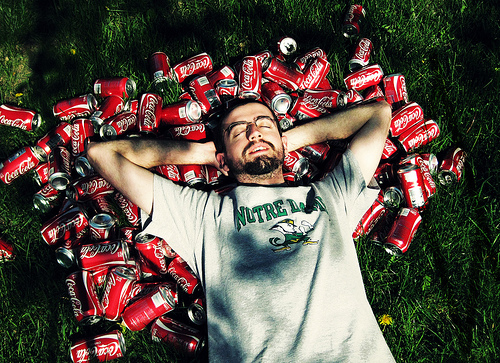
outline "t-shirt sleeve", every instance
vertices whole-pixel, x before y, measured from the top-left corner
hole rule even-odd
[[[201,233],[203,216],[206,206],[207,200],[209,193],[197,190],[193,188],[178,185],[167,179],[157,175],[154,175],[154,185],[153,206],[151,216],[142,211],[141,217],[144,232],[163,238],[175,252],[188,262],[193,261],[197,242]]]
[[[329,187],[334,195],[334,200],[343,202],[346,214],[348,218],[349,224],[348,228],[354,229],[363,215],[369,208],[376,198],[380,190],[376,183],[370,183],[370,186],[367,186],[357,160],[353,153],[348,148],[338,165],[323,179],[327,184],[330,183]]]

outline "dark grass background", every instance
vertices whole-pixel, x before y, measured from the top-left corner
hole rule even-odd
[[[423,216],[423,221],[408,252],[401,258],[392,257],[366,240],[357,243],[368,296],[376,316],[388,314],[394,319],[392,325],[381,327],[397,362],[495,362],[500,359],[499,304],[500,299],[498,174],[500,170],[498,123],[500,92],[500,10],[496,1],[432,0],[408,1],[359,1],[367,9],[367,21],[361,34],[374,42],[372,62],[380,64],[386,74],[401,73],[405,75],[410,98],[422,106],[426,117],[434,119],[440,126],[441,136],[422,150],[440,155],[451,146],[459,146],[468,152],[465,178],[458,184],[439,188]],[[276,39],[284,35],[294,37],[302,52],[318,46],[327,52],[331,65],[330,80],[334,87],[341,88],[352,46],[356,41],[342,37],[340,26],[348,2],[311,0],[146,1],[0,0],[0,102],[22,106],[39,111],[45,121],[36,133],[0,126],[0,160],[4,160],[22,147],[31,145],[59,122],[52,116],[52,106],[59,100],[91,92],[93,83],[98,78],[125,76],[135,79],[140,93],[152,90],[146,60],[155,51],[167,52],[172,64],[204,51],[210,54],[216,66],[231,65],[241,57],[272,47]],[[57,266],[52,250],[42,241],[39,230],[46,217],[33,210],[31,197],[39,189],[29,176],[23,176],[8,186],[0,184],[0,236],[14,244],[18,252],[15,261],[0,265],[0,362],[68,362],[71,336],[92,332],[91,328],[79,326],[74,320],[64,281],[67,271]],[[124,362],[183,361],[164,345],[151,342],[148,330],[137,333],[125,332],[127,352]],[[166,103],[175,101],[181,90],[173,86],[162,94]]]

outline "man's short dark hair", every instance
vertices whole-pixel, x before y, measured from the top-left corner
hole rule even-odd
[[[241,106],[249,104],[255,103],[263,105],[269,109],[277,126],[280,135],[282,135],[282,131],[279,123],[275,114],[267,104],[259,100],[247,98],[240,98],[236,97],[224,103],[224,107],[217,113],[211,117],[212,119],[210,122],[212,130],[213,135],[213,139],[217,152],[225,152],[224,135],[222,125],[224,121],[233,110]]]

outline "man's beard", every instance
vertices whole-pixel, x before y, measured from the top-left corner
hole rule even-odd
[[[236,161],[228,160],[226,161],[228,165],[231,172],[236,176],[240,175],[245,174],[252,176],[261,176],[270,175],[278,169],[282,168],[284,159],[284,150],[282,147],[282,153],[276,152],[271,156],[263,155],[255,158],[254,160],[245,162],[243,157],[243,160]],[[249,144],[242,153],[245,154],[246,152],[253,144]],[[271,143],[264,141],[270,146],[274,152],[275,148]]]

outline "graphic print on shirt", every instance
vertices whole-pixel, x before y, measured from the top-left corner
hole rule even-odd
[[[277,231],[283,234],[284,240],[278,237],[270,238],[269,241],[272,245],[281,248],[273,249],[274,252],[278,252],[287,251],[291,249],[290,245],[293,244],[302,243],[302,245],[316,244],[319,242],[310,239],[307,233],[315,228],[308,222],[304,220],[302,220],[300,225],[296,225],[293,219],[286,218],[282,220],[274,225],[269,229],[272,230]]]

